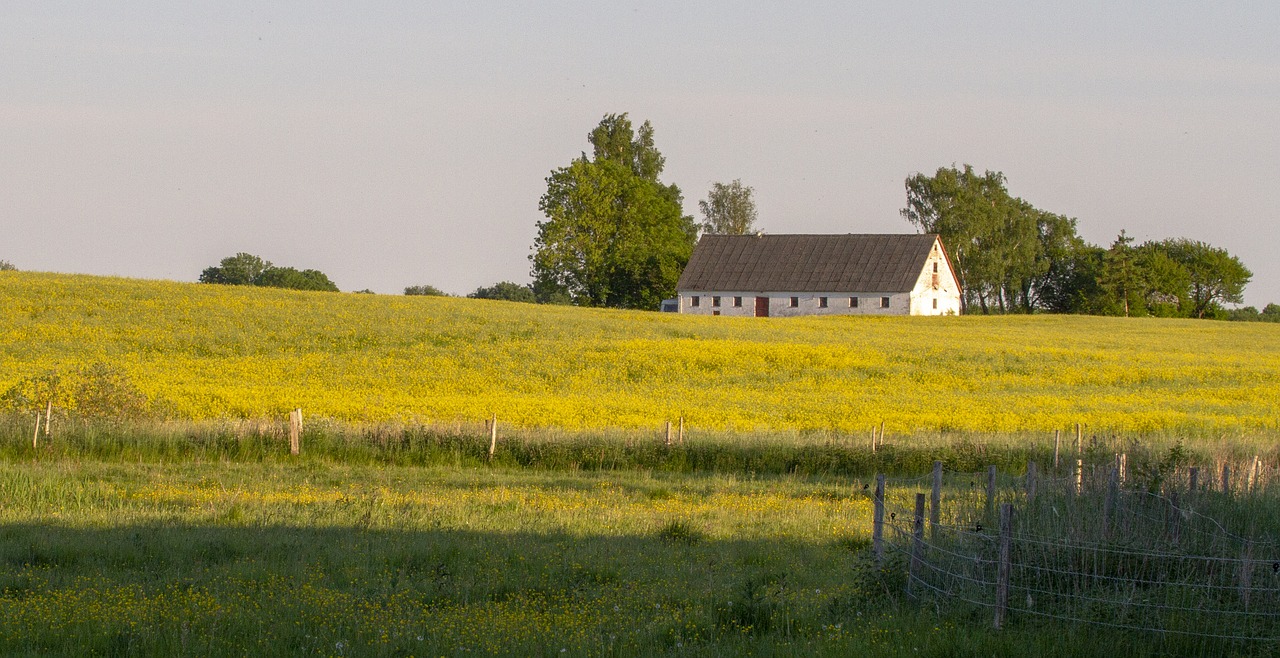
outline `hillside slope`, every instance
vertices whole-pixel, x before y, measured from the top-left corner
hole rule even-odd
[[[540,306],[467,299],[319,293],[56,274],[0,272],[0,393],[40,375],[101,362],[118,369],[165,413],[184,418],[280,416],[298,405],[311,414],[347,420],[475,420],[493,413],[517,425],[573,428],[654,426],[680,416],[699,428],[864,430],[882,419],[898,430],[957,429],[986,431],[1047,430],[1082,421],[1094,427],[1129,431],[1275,428],[1280,410],[1280,326],[1254,323],[1050,316],[1010,317],[741,319]]]

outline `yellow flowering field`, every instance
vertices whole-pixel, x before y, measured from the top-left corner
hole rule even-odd
[[[1051,316],[911,318],[730,318],[540,306],[470,299],[300,292],[72,275],[0,271],[0,394],[44,375],[104,364],[124,374],[160,414],[185,419],[280,418],[291,408],[340,421],[472,422],[493,414],[515,426],[573,429],[652,428],[683,416],[691,426],[709,430],[826,430],[860,433],[882,420],[895,431],[1045,431],[1081,423],[1120,432],[1275,430],[1280,411],[1280,326],[1259,323]]]

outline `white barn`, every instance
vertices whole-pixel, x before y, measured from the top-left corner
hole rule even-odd
[[[957,278],[938,235],[924,234],[756,235],[704,235],[699,241],[677,285],[679,313],[710,315],[773,317],[809,315],[933,315],[960,314],[961,293]]]

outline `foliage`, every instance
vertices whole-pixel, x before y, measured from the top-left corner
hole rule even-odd
[[[101,361],[123,372],[150,400],[166,402],[179,418],[278,418],[299,406],[309,415],[356,421],[482,419],[496,412],[504,426],[567,428],[657,428],[682,416],[692,430],[835,431],[857,436],[884,420],[890,434],[919,430],[1048,431],[1078,422],[1118,431],[1232,431],[1274,427],[1280,340],[1273,324],[1046,316],[925,318],[917,317],[793,318],[777,322],[528,305],[498,305],[452,297],[425,304],[400,296],[315,295],[282,290],[20,272],[6,275],[5,295],[0,295],[0,391],[51,368],[63,373]]]
[[[199,282],[206,283],[232,285],[246,285],[303,290],[338,292],[338,289],[327,276],[318,270],[310,269],[300,271],[292,267],[277,267],[255,255],[241,252],[231,257],[224,258],[218,266],[206,268],[199,277]]]
[[[753,196],[754,190],[751,186],[743,186],[739,178],[728,184],[714,182],[706,200],[699,201],[699,207],[705,219],[700,228],[704,233],[717,234],[744,235],[753,232],[758,213]]]
[[[17,267],[10,262],[6,260],[0,260],[0,271],[17,271]]]
[[[444,297],[451,296],[436,287],[429,285],[417,285],[404,288],[404,295],[409,296],[442,296]]]
[[[1249,306],[1233,309],[1226,311],[1226,319],[1234,321],[1280,322],[1280,304],[1268,303],[1260,313],[1256,307]]]
[[[1076,220],[1040,210],[1007,192],[1003,173],[987,171],[979,176],[969,164],[962,168],[940,168],[933,177],[917,173],[906,179],[907,203],[900,214],[922,231],[939,234],[949,252],[963,291],[962,304],[967,313],[977,307],[982,313],[1044,310],[1049,312],[1172,317],[1225,317],[1223,303],[1239,303],[1252,274],[1239,260],[1220,248],[1185,239],[1171,239],[1134,246],[1124,230],[1106,251],[1084,242],[1076,233]]]
[[[81,417],[123,420],[143,418],[150,415],[151,405],[148,397],[133,384],[128,375],[119,369],[99,361],[63,372],[51,371],[22,379],[9,388],[0,398],[4,407],[12,411],[42,411],[50,404],[60,412],[71,412]]]
[[[901,210],[902,216],[922,231],[939,235],[950,256],[963,291],[962,304],[967,312],[975,305],[984,313],[995,312],[1032,311],[1042,288],[1047,288],[1051,303],[1061,304],[1074,296],[1061,290],[1061,285],[1072,278],[1064,277],[1061,265],[1055,273],[1055,263],[1071,258],[1079,250],[1080,240],[1076,233],[1076,220],[1037,209],[1023,200],[1009,196],[1002,173],[987,171],[979,176],[969,164],[962,169],[941,168],[931,177],[917,172],[906,180],[907,206]]]
[[[680,189],[658,181],[665,160],[653,145],[653,129],[647,121],[634,133],[626,114],[606,116],[589,136],[594,152],[590,159],[585,153],[569,165],[553,171],[547,179],[547,189],[539,204],[547,219],[539,222],[532,256],[533,289],[540,302],[566,297],[576,305],[657,309],[662,299],[674,295],[674,286],[691,253],[696,231],[692,218],[682,214]]]
[[[519,284],[508,281],[503,281],[488,287],[481,287],[466,296],[470,298],[500,300],[532,303],[537,301],[531,286]]]

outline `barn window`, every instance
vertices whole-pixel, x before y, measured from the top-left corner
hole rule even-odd
[[[734,299],[733,306],[736,307],[742,307],[742,297],[740,296],[735,296]]]
[[[799,306],[799,298],[793,295],[790,299],[790,307],[795,308]]]
[[[720,307],[721,303],[721,299],[720,296],[713,296],[712,299],[712,306],[715,307]]]
[[[819,297],[819,308],[828,308],[828,297]]]
[[[849,298],[849,308],[858,308],[859,304],[858,301],[858,297],[854,296]]]
[[[933,266],[933,273],[937,274],[939,270],[938,267],[938,263],[934,261]]]
[[[691,307],[700,307],[700,296],[692,296],[690,302]]]
[[[932,301],[932,307],[935,311],[938,307],[938,300],[939,299],[935,298]]]
[[[718,316],[721,314],[719,310],[715,310],[714,312],[713,310],[713,316]]]
[[[880,303],[881,308],[889,308],[890,304],[890,297],[881,297],[881,305]]]

